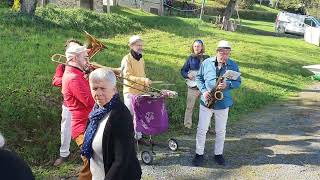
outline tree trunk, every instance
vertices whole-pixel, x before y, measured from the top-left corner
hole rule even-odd
[[[219,23],[222,23],[222,29],[227,31],[232,30],[230,29],[232,25],[230,19],[232,16],[234,12],[237,1],[238,0],[230,0],[222,15],[221,22]]]
[[[200,14],[200,18],[201,20],[204,13],[204,6],[205,0],[202,0],[201,10]]]
[[[37,4],[37,0],[21,0],[21,5],[20,12],[23,13],[31,15],[34,15],[36,8]]]
[[[279,0],[276,0],[275,4],[274,5],[274,9],[277,9],[278,7]]]

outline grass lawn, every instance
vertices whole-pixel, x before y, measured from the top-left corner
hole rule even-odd
[[[188,56],[190,46],[194,39],[201,39],[205,42],[207,54],[213,55],[217,42],[223,38],[231,42],[233,49],[231,57],[238,62],[242,75],[242,87],[234,92],[235,106],[231,109],[230,121],[240,121],[242,115],[263,107],[273,102],[293,96],[305,86],[311,82],[308,72],[300,66],[318,63],[320,59],[319,47],[305,43],[302,38],[298,38],[294,36],[277,36],[273,31],[273,24],[268,22],[243,20],[242,26],[237,32],[223,32],[211,24],[195,19],[189,19],[170,17],[159,17],[136,10],[115,8],[111,15],[93,13],[83,10],[64,10],[52,8],[38,9],[35,17],[32,18],[10,12],[6,7],[0,7],[0,53],[2,57],[0,63],[1,67],[0,76],[0,130],[7,139],[8,147],[18,152],[31,164],[35,173],[39,179],[53,175],[66,175],[74,171],[74,167],[78,162],[77,148],[73,145],[71,149],[73,153],[73,161],[59,169],[52,168],[51,164],[58,154],[60,137],[61,94],[59,89],[51,86],[51,81],[56,65],[49,60],[54,53],[63,53],[63,45],[65,40],[72,37],[85,41],[81,29],[85,29],[100,39],[109,47],[93,59],[103,65],[118,67],[122,58],[128,51],[127,43],[129,36],[135,33],[141,34],[145,43],[144,58],[146,62],[147,75],[152,80],[158,80],[176,84],[173,86],[154,86],[160,88],[165,88],[177,91],[180,96],[176,99],[169,99],[167,103],[170,117],[170,133],[177,135],[183,133],[183,121],[187,88],[180,74],[180,69]],[[194,122],[197,123],[198,106],[194,114]]]

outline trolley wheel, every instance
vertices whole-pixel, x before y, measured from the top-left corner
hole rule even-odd
[[[141,158],[143,163],[147,165],[150,165],[153,161],[153,157],[152,152],[148,151],[143,151],[141,154]]]
[[[178,149],[178,144],[176,139],[170,138],[168,141],[168,145],[169,149],[173,151],[177,151]]]

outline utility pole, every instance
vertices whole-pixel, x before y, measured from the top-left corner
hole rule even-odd
[[[107,13],[110,13],[110,0],[107,0]]]

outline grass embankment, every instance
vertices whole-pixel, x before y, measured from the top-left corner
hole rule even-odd
[[[233,48],[232,57],[238,62],[242,75],[243,84],[239,90],[234,91],[235,103],[230,115],[230,120],[241,120],[241,115],[245,114],[270,103],[294,95],[310,82],[306,71],[301,68],[302,65],[319,63],[319,48],[308,44],[301,39],[290,37],[275,37],[272,23],[257,21],[245,21],[239,31],[234,33],[221,31],[211,24],[202,22],[197,19],[188,19],[169,17],[158,17],[137,10],[123,9],[114,9],[111,15],[94,13],[83,10],[66,10],[49,8],[37,10],[36,16],[32,18],[10,12],[7,8],[0,7],[0,51],[1,57],[0,86],[0,130],[6,137],[9,148],[13,149],[23,156],[31,165],[39,178],[51,174],[67,175],[78,161],[73,161],[62,168],[52,170],[51,163],[58,154],[61,104],[61,98],[60,89],[51,86],[51,80],[56,65],[49,60],[53,53],[63,53],[63,45],[65,40],[71,37],[84,40],[82,28],[100,38],[109,48],[97,55],[94,59],[101,64],[114,67],[118,67],[122,58],[128,51],[127,43],[129,36],[135,33],[141,33],[145,43],[144,58],[146,62],[146,71],[151,80],[160,80],[175,84],[175,86],[161,87],[177,91],[180,94],[178,98],[167,102],[170,115],[170,132],[177,134],[182,132],[186,93],[186,85],[180,75],[180,69],[189,53],[190,46],[194,39],[204,39],[208,55],[213,55],[216,44],[220,39],[228,39],[232,44]],[[194,114],[195,124],[198,114],[198,107]],[[72,150],[76,152],[77,148],[73,146]],[[74,153],[75,158],[79,155]]]

